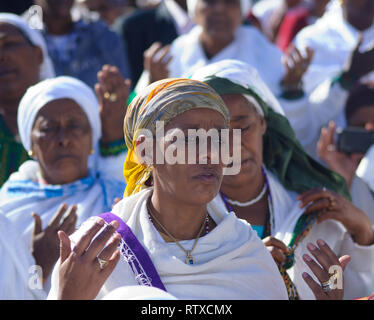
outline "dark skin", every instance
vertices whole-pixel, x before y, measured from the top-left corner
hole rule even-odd
[[[197,164],[166,164],[154,164],[153,174],[154,190],[151,200],[154,214],[159,222],[177,239],[186,240],[195,238],[199,231],[207,213],[207,204],[215,197],[219,190],[223,172],[223,164],[211,164],[212,151],[208,149],[207,158],[207,164],[199,164],[199,155],[197,150]],[[165,134],[169,130],[178,128],[187,134],[187,129],[197,129],[201,128],[207,130],[214,128],[224,129],[225,125],[223,116],[216,111],[205,109],[194,109],[185,112],[175,118],[165,126]],[[212,230],[215,225],[211,218],[209,229]],[[172,142],[161,142],[166,148]],[[155,228],[159,228],[156,223]]]
[[[266,131],[266,122],[263,117],[258,114],[253,106],[242,95],[230,94],[221,96],[230,112],[230,130],[235,129],[242,129],[241,148],[242,166],[238,175],[232,176],[224,176],[221,188],[221,192],[229,198],[241,202],[249,201],[257,196],[265,183],[261,170],[263,159],[262,154],[263,136]],[[309,260],[310,257],[306,255],[303,259],[320,281],[326,281],[326,276],[328,280],[328,270],[331,265],[340,265],[344,269],[349,260],[348,255],[338,259],[328,246],[322,242],[316,246],[309,244],[308,248],[311,252],[314,258],[319,262],[323,262],[323,268],[317,267],[318,266],[313,259]],[[261,200],[252,206],[244,207],[233,206],[234,211],[238,217],[245,220],[254,225],[264,225],[269,215],[269,211],[266,195]],[[262,240],[271,254],[276,263],[280,264],[286,260],[286,254],[290,252],[286,245],[281,241],[272,236],[270,236]],[[310,288],[318,299],[341,299],[343,295],[343,290],[333,290],[327,294],[323,292],[320,285],[313,280],[309,274],[305,273],[304,278]]]
[[[91,128],[86,115],[76,102],[70,99],[59,99],[50,102],[40,110],[35,120],[31,136],[34,158],[38,161],[42,175],[46,182],[53,185],[70,183],[87,176],[88,170],[87,166],[88,158],[92,149]]]
[[[43,21],[45,24],[49,34],[56,35],[62,35],[69,34],[73,29],[74,24],[71,15],[70,11],[73,5],[74,1],[72,0],[35,0],[35,4],[40,6],[43,11]]]
[[[15,136],[18,134],[17,119],[17,112],[19,103],[27,88],[35,84],[39,81],[39,68],[43,61],[43,56],[42,51],[39,47],[33,46],[17,28],[7,23],[0,22],[0,111],[7,126]]]
[[[367,29],[372,25],[374,17],[374,5],[373,1],[369,0],[343,0],[343,14],[345,19],[354,27],[359,31],[363,31]]]

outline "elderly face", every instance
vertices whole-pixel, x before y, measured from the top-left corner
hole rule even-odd
[[[369,28],[373,24],[374,16],[374,0],[343,0],[343,10],[345,19],[358,30],[363,31]]]
[[[262,155],[263,149],[263,136],[266,131],[266,123],[263,117],[258,114],[255,109],[244,96],[236,94],[230,94],[221,96],[229,110],[230,114],[230,130],[235,129],[241,129],[242,133],[241,142],[241,167],[239,175],[226,175],[223,180],[223,185],[228,184],[240,185],[253,181],[253,177],[257,176],[262,174],[262,163],[263,159]],[[231,140],[229,144],[233,144]]]
[[[50,184],[63,184],[70,183],[86,176],[88,172],[87,162],[92,146],[91,129],[88,118],[84,112],[76,102],[70,99],[59,99],[48,103],[40,110],[36,117],[31,134],[32,146],[34,157],[39,163],[43,178]]]
[[[14,26],[8,23],[0,22],[0,100],[14,100],[21,99],[27,88],[39,81],[39,72],[40,66],[43,60],[43,55],[40,48],[32,45],[24,35]]]
[[[154,164],[153,176],[154,180],[155,192],[160,189],[165,194],[170,194],[170,197],[177,198],[181,203],[195,205],[208,204],[218,193],[222,179],[223,171],[223,165],[220,160],[218,164],[213,164],[212,158],[217,156],[217,150],[211,147],[208,139],[207,151],[205,160],[207,164],[201,164],[202,156],[197,145],[196,150],[196,164],[188,164],[187,153],[186,153],[185,164],[168,164],[166,160],[164,164]],[[194,109],[185,112],[175,118],[165,126],[165,133],[171,132],[168,130],[180,129],[187,138],[188,129],[203,129],[207,131],[211,129],[216,129],[220,130],[225,128],[225,121],[223,117],[219,112],[207,109]],[[169,147],[172,142],[163,141],[165,149]],[[190,140],[186,139],[185,142],[186,150]]]
[[[232,41],[235,31],[241,23],[242,19],[240,0],[198,0],[196,5],[195,14],[195,22],[203,27],[203,32],[213,40],[224,41]]]

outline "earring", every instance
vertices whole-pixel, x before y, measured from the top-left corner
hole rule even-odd
[[[90,152],[91,155],[93,155],[95,151],[93,148],[92,148]]]
[[[33,158],[34,157],[34,153],[33,150],[29,150],[28,153],[29,157]]]

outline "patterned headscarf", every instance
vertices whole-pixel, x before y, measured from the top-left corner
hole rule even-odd
[[[140,162],[136,155],[135,151],[137,139],[141,133],[143,129],[148,129],[154,136],[156,133],[156,121],[162,121],[165,125],[182,113],[192,109],[205,108],[217,111],[224,117],[227,128],[229,124],[229,112],[221,98],[211,87],[204,83],[195,80],[185,79],[166,79],[154,83],[145,88],[142,93],[137,95],[128,107],[124,122],[124,133],[125,141],[129,151],[128,152],[123,171],[127,184],[126,190],[124,196],[128,196],[137,192],[143,188],[151,173],[150,167],[145,164]]]

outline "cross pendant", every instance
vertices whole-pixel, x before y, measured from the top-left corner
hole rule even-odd
[[[186,256],[185,263],[190,265],[195,264],[195,260],[194,259],[190,252],[191,251],[188,251]]]

